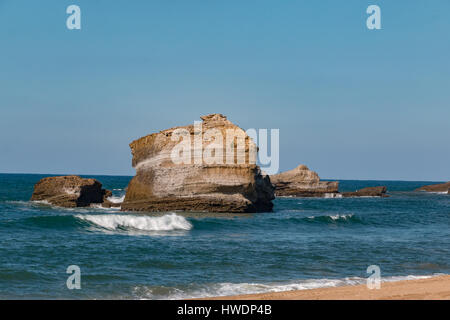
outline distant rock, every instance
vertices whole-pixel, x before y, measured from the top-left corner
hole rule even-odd
[[[294,169],[278,174],[270,176],[271,181],[275,186],[275,192],[276,196],[310,197],[323,197],[328,196],[332,197],[339,192],[338,191],[339,182],[335,181],[321,181],[317,173],[308,169],[308,167],[304,165],[300,165]]]
[[[380,186],[376,187],[369,187],[361,189],[355,192],[346,192],[342,193],[343,197],[388,197],[388,195],[386,195],[387,189],[385,186]]]
[[[76,207],[84,207],[89,206],[92,204],[101,204],[111,195],[111,191],[102,189],[102,184],[98,181],[94,179],[87,179],[76,176],[57,176],[55,177],[49,177],[41,179],[34,187],[34,191],[31,198],[32,201],[45,201],[52,205],[71,208]]]
[[[132,164],[136,171],[136,175],[129,183],[124,201],[121,206],[122,210],[133,211],[163,212],[168,211],[227,212],[239,213],[271,211],[273,206],[274,189],[268,176],[262,174],[260,169],[254,162],[250,162],[251,155],[249,150],[256,150],[256,145],[245,133],[242,129],[236,126],[220,113],[201,117],[202,132],[198,133],[194,125],[172,128],[148,135],[132,142],[130,146],[133,157]],[[205,132],[209,130],[226,138],[227,130],[234,130],[243,136],[243,153],[245,157],[245,163],[240,162],[233,156],[230,161],[225,161],[225,157],[229,154],[224,145],[223,154],[223,163],[206,163],[203,158],[204,147],[212,145],[211,137],[206,137]],[[185,132],[187,140],[192,141],[186,144],[186,162],[173,162],[173,152],[180,142],[178,138],[179,132]],[[200,151],[195,143],[195,139],[204,145]],[[231,150],[236,151],[237,145],[230,143]]]
[[[428,185],[421,187],[415,190],[416,191],[438,192],[443,193],[448,192],[446,193],[450,194],[450,182],[445,183],[439,184]]]
[[[338,191],[339,183],[338,181],[321,181],[317,173],[308,169],[308,167],[304,165],[299,165],[298,168],[275,175],[270,176],[271,181],[275,186],[275,196],[281,196],[304,197],[324,197],[331,198],[354,197],[386,197],[387,188],[383,186],[379,187],[370,187],[359,190],[355,192],[347,192],[341,193]]]

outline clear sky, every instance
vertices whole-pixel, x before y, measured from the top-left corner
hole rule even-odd
[[[243,128],[280,128],[280,170],[288,170],[302,163],[317,171],[321,177],[334,179],[450,180],[450,0],[371,1],[357,0],[336,1],[198,0],[159,1],[153,0],[44,0],[38,1],[0,0],[0,172],[134,175],[128,143],[144,135],[174,126],[191,124],[204,114],[221,113]],[[82,15],[82,30],[66,29],[66,7],[72,4],[80,5]],[[381,7],[382,30],[368,30],[366,26],[366,9],[371,3]]]

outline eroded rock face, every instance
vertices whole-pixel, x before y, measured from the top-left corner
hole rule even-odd
[[[275,192],[276,196],[310,197],[323,197],[328,194],[337,194],[339,183],[336,181],[321,181],[317,173],[308,169],[308,167],[304,165],[300,165],[292,170],[270,176],[271,181],[275,186]]]
[[[418,191],[437,192],[441,192],[443,193],[448,192],[446,193],[450,194],[450,182],[445,183],[439,184],[428,185],[421,187],[415,190]]]
[[[98,181],[94,179],[87,179],[76,176],[58,176],[56,177],[48,177],[42,179],[35,185],[31,200],[34,201],[45,201],[53,205],[63,207],[84,207],[89,206],[92,204],[102,204],[112,193],[108,190],[102,189],[102,184]]]
[[[376,187],[369,187],[361,189],[355,192],[346,192],[342,193],[343,198],[344,197],[387,197],[386,193],[388,189],[384,186],[380,186]]]
[[[136,176],[130,181],[124,201],[121,206],[122,210],[156,212],[179,211],[231,212],[235,213],[271,211],[273,206],[274,189],[268,176],[263,175],[260,169],[254,162],[251,151],[256,150],[256,146],[243,130],[233,124],[224,116],[219,113],[201,117],[201,134],[198,133],[198,126],[191,125],[173,128],[149,135],[132,142],[130,146],[133,157],[132,164],[136,171]],[[180,129],[187,134],[186,139],[190,141],[186,146],[188,152],[182,153],[185,158],[185,162],[174,161],[172,153],[180,147],[179,133]],[[205,150],[220,140],[222,135],[223,148],[218,148],[212,154],[223,161],[211,162],[211,158],[205,157]],[[242,152],[238,151],[238,140],[226,143],[227,130],[233,130],[237,132],[243,137]],[[205,132],[215,133],[213,138]],[[237,154],[245,156],[238,160]],[[222,150],[222,158],[220,155],[219,150]]]

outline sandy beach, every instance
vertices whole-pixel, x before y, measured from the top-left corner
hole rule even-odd
[[[242,295],[210,298],[207,299],[222,300],[220,299],[229,300],[446,300],[450,299],[450,275],[444,275],[425,279],[413,280],[408,280],[393,282],[381,282],[381,289],[368,289],[366,285],[361,285],[303,290]]]

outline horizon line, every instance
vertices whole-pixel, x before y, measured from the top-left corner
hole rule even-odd
[[[133,177],[136,175],[114,174],[96,174],[74,173],[41,173],[19,172],[0,172],[0,174],[8,175],[6,174],[15,175],[38,175],[61,176],[67,176],[71,175],[82,176],[98,176],[121,177]],[[418,182],[436,182],[440,183],[447,182],[446,180],[415,180],[393,179],[370,179],[364,178],[354,179],[356,178],[351,179],[347,178],[343,179],[337,178],[320,178],[321,181],[385,181]]]

